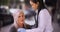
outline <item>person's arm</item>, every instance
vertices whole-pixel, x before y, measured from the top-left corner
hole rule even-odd
[[[15,27],[14,25],[13,28],[12,26],[9,32],[17,32],[17,29]]]
[[[43,32],[44,32],[45,29],[47,24],[48,19],[48,15],[45,9],[44,9],[40,11],[38,20],[39,22],[38,26],[39,24],[38,28],[39,27],[40,30],[38,31]]]
[[[45,9],[43,11],[42,9],[39,15],[39,24],[40,32],[52,32],[53,31],[52,24],[51,16],[48,11],[49,10]]]

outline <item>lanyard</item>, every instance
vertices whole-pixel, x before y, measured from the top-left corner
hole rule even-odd
[[[37,29],[38,25],[38,14],[35,14],[37,15],[37,19],[36,16],[34,16],[35,21],[35,25],[34,25]]]

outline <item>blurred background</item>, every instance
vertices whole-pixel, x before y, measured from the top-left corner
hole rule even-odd
[[[26,19],[31,17],[31,12],[29,12],[34,10],[32,8],[29,2],[29,0],[0,0],[0,31],[3,32],[8,31],[8,28],[14,23],[14,19],[12,13],[14,13],[14,11],[10,11],[10,9],[19,9],[24,11],[26,15],[27,14],[28,15],[24,17],[26,17]],[[56,4],[56,6],[53,12],[51,13],[53,13],[52,16],[52,20],[53,24],[54,32],[60,32],[60,3],[59,5],[60,1],[58,0],[57,0],[55,4]],[[33,11],[32,15],[32,17],[35,13]],[[25,23],[29,24],[28,22]],[[26,13],[27,10],[28,13]],[[31,24],[30,25],[34,24],[33,23]],[[50,0],[48,0],[48,1],[49,1]],[[44,0],[44,2],[45,2],[45,1]],[[46,2],[47,2],[47,1],[46,0]],[[48,7],[49,7],[49,6],[48,5]]]

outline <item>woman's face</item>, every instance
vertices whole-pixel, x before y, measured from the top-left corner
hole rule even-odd
[[[18,25],[21,26],[24,24],[25,16],[23,12],[20,12],[19,16],[18,17]]]
[[[38,3],[33,3],[31,0],[30,3],[33,9],[36,10],[37,10],[38,6]]]

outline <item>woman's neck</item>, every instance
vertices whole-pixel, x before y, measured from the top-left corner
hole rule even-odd
[[[17,24],[17,28],[23,28],[24,26],[24,24],[20,24],[16,23]]]
[[[38,10],[35,10],[36,13],[38,13]]]

